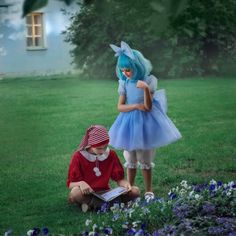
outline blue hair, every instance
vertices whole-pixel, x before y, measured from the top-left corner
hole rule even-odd
[[[146,59],[142,54],[142,53],[136,50],[132,50],[133,53],[135,57],[135,59],[133,60],[124,54],[121,54],[118,58],[117,64],[116,67],[116,73],[118,78],[122,80],[126,80],[127,79],[125,75],[122,73],[121,69],[124,68],[130,69],[133,73],[131,80],[135,81],[140,80],[144,80],[145,77],[150,74],[151,70],[152,70],[152,66],[149,60]]]

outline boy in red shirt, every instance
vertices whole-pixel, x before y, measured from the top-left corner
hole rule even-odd
[[[131,186],[128,181],[124,179],[124,171],[116,152],[108,148],[109,138],[108,133],[105,127],[98,125],[94,125],[87,129],[86,133],[79,147],[78,151],[75,152],[72,157],[69,168],[67,181],[67,185],[71,190],[69,197],[69,203],[77,203],[82,206],[82,211],[86,212],[89,209],[96,209],[104,203],[90,193],[94,192],[104,192],[110,189],[109,184],[109,180],[111,179],[117,182],[117,185],[127,188],[128,192],[120,197],[121,202],[127,202],[136,198],[139,197],[140,193],[139,188],[135,186]]]

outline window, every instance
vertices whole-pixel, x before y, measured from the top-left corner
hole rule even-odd
[[[31,13],[33,14],[29,14],[26,18],[27,36],[26,35],[27,45],[27,49],[33,49],[31,50],[38,49],[45,49],[44,37],[43,20],[43,14],[41,13]]]

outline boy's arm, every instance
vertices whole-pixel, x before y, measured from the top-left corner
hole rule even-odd
[[[125,188],[129,191],[131,190],[131,186],[129,182],[127,180],[123,179],[118,181],[117,180],[117,185]]]
[[[70,189],[74,187],[79,187],[82,193],[84,194],[88,194],[92,192],[94,192],[94,190],[90,187],[89,183],[88,185],[85,181],[81,181],[77,182],[71,182],[69,186]]]

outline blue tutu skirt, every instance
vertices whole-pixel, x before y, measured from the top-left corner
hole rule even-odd
[[[113,124],[109,131],[110,141],[110,145],[117,149],[125,150],[129,151],[136,150],[147,150],[156,148],[161,147],[176,141],[181,138],[181,134],[167,115],[166,113],[167,109],[165,91],[163,90],[159,90],[155,92],[153,98],[153,102],[152,109],[147,112],[138,110],[134,110],[129,112],[121,112]]]

